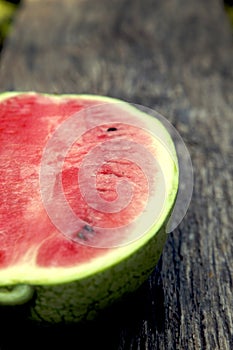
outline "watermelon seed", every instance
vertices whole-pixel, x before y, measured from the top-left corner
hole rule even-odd
[[[77,233],[77,236],[81,239],[86,241],[88,240],[88,236],[86,235],[91,234],[95,233],[94,232],[94,230],[91,226],[87,225],[84,225],[81,231]]]
[[[93,234],[94,230],[90,225],[84,225],[83,229],[89,232],[92,232]]]
[[[83,239],[81,240],[87,241],[87,237],[81,232],[78,232],[77,236],[79,237],[77,238]]]
[[[109,127],[107,130],[107,132],[116,131],[117,131],[117,128],[113,127]]]

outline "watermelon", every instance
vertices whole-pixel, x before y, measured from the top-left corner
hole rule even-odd
[[[116,300],[137,289],[147,278],[157,263],[167,237],[165,227],[175,202],[178,188],[178,165],[175,148],[169,134],[160,121],[125,102],[107,97],[88,95],[53,95],[31,92],[9,92],[0,94],[0,193],[1,197],[0,216],[0,305],[28,305],[31,319],[47,323],[74,322],[91,319],[102,309]]]

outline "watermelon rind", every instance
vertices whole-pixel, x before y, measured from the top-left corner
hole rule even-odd
[[[0,270],[0,304],[9,305],[22,304],[32,300],[34,301],[27,304],[30,309],[30,317],[34,320],[41,322],[57,323],[64,322],[74,322],[91,319],[102,309],[116,300],[138,288],[148,277],[153,270],[160,257],[167,238],[166,225],[174,206],[179,184],[179,177],[178,162],[174,145],[171,137],[161,122],[148,114],[140,111],[127,103],[114,98],[94,95],[55,95],[40,93],[53,99],[84,99],[110,103],[119,103],[146,118],[153,118],[166,137],[166,141],[169,145],[169,149],[172,153],[171,162],[166,180],[168,188],[168,199],[165,204],[163,212],[153,227],[145,234],[134,242],[121,247],[110,249],[104,256],[96,258],[92,261],[72,267],[48,267],[30,266],[22,263]],[[0,95],[0,101],[19,95],[26,94],[39,95],[34,92],[5,92]]]

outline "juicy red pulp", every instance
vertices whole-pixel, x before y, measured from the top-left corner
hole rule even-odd
[[[89,261],[93,258],[103,255],[107,249],[97,249],[78,244],[70,240],[57,230],[46,213],[41,200],[39,177],[39,171],[43,150],[47,142],[58,126],[65,120],[75,113],[85,108],[101,103],[100,101],[77,98],[67,98],[56,100],[48,96],[38,95],[22,95],[2,100],[0,104],[0,193],[1,197],[0,216],[0,268],[19,263],[34,263],[40,266],[59,266],[66,267]],[[96,177],[97,189],[104,200],[111,201],[116,197],[116,183],[119,177],[127,177],[134,187],[132,205],[118,213],[98,213],[86,203],[80,192],[77,181],[78,169],[85,154],[89,152],[92,147],[112,137],[135,137],[135,131],[133,127],[126,130],[120,124],[116,126],[97,127],[87,132],[73,145],[65,160],[62,175],[62,182],[65,195],[74,212],[88,224],[78,234],[85,239],[85,234],[91,232],[92,226],[98,224],[104,227],[116,227],[127,223],[132,214],[136,216],[142,208],[142,203],[146,198],[146,190],[147,184],[142,172],[139,167],[124,159],[119,159],[108,162],[100,168]],[[143,133],[139,136],[146,145],[148,141]]]

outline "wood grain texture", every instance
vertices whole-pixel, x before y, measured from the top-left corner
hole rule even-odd
[[[20,9],[10,38],[5,47],[0,64],[0,90],[33,90],[56,93],[94,93],[116,97],[156,109],[170,120],[180,133],[187,145],[192,157],[195,179],[193,198],[188,212],[182,223],[168,238],[162,258],[153,274],[137,293],[128,300],[103,314],[99,320],[87,326],[78,326],[59,330],[29,328],[41,348],[47,348],[48,341],[53,342],[54,349],[65,340],[67,349],[76,344],[78,349],[167,349],[233,349],[233,232],[232,227],[233,181],[233,103],[232,34],[221,2],[217,0],[176,0],[172,1],[136,0],[79,0],[35,1],[26,0]],[[1,349],[10,349],[13,340],[5,336]],[[24,348],[31,345],[23,338],[21,328],[17,340]]]

